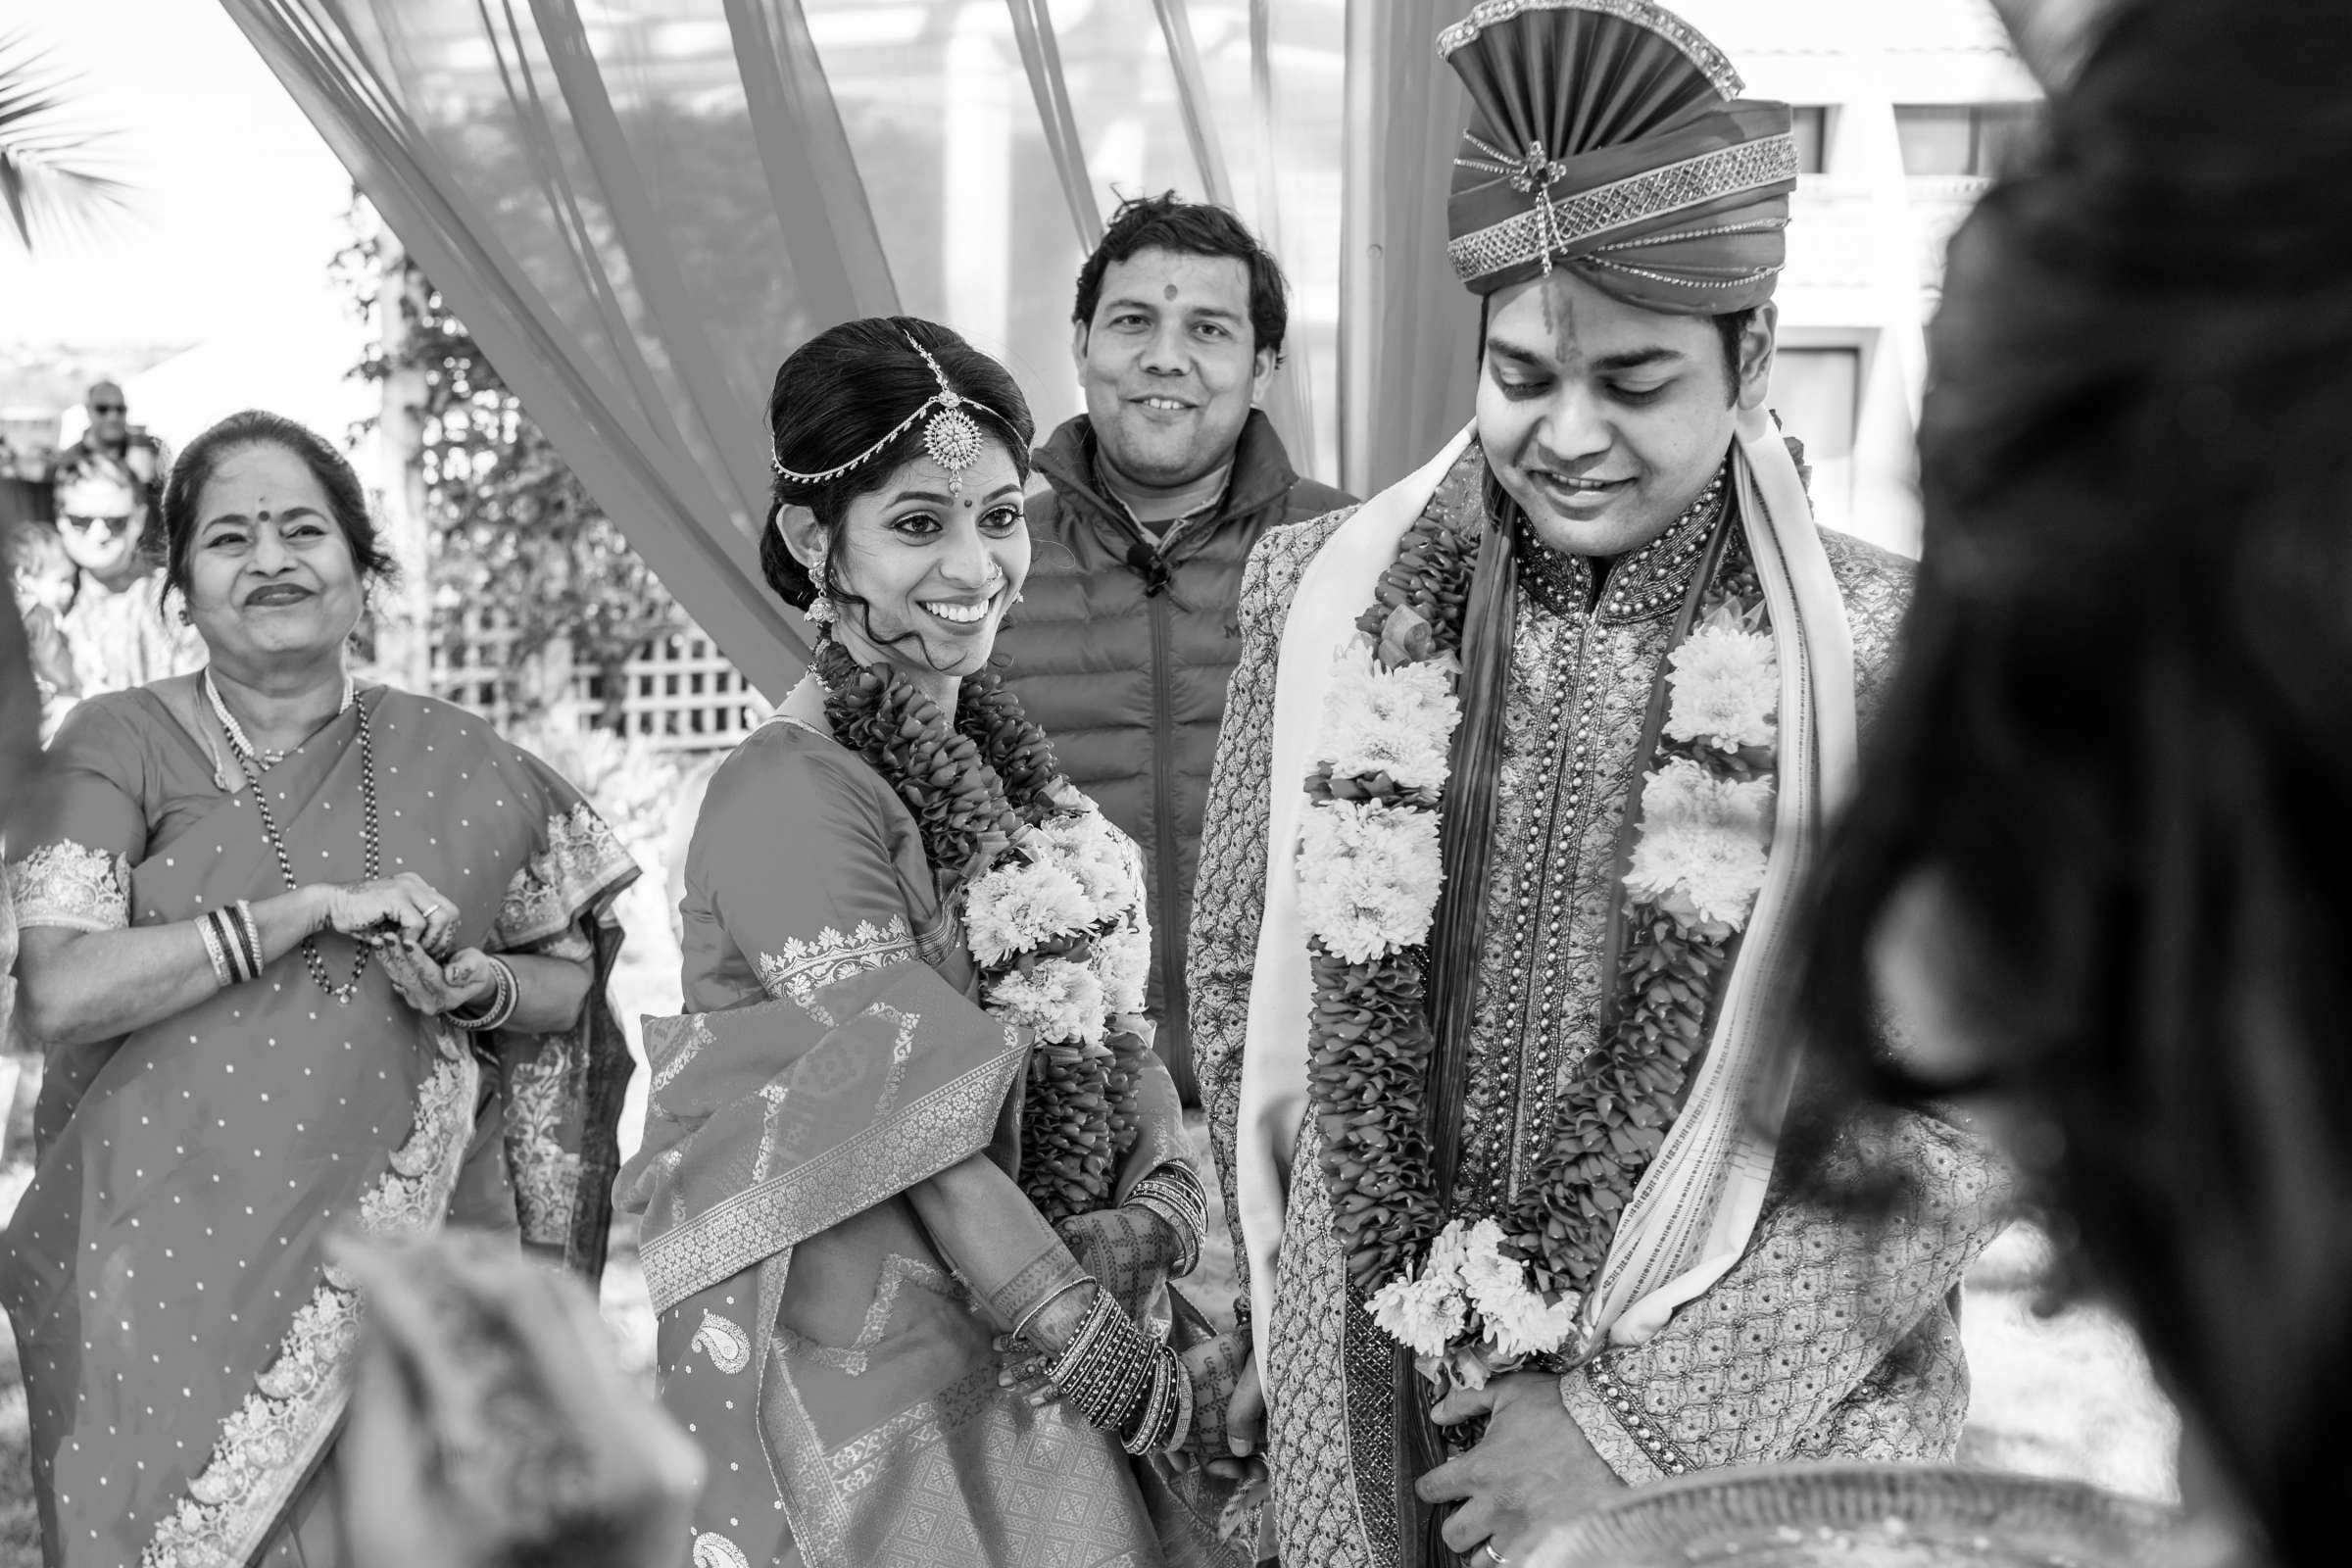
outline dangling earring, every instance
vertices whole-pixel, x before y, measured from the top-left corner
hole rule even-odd
[[[192,613],[184,602],[177,612],[177,618],[180,624],[184,626],[192,625]]]
[[[821,628],[829,627],[837,618],[837,610],[826,591],[829,553],[819,550],[810,565],[809,574],[815,587],[815,593],[805,612],[809,622]]]

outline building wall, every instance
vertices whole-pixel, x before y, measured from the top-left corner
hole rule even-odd
[[[1924,326],[1938,300],[1944,243],[1984,187],[2008,122],[2039,99],[1986,0],[1683,0],[1676,9],[1730,52],[1753,95],[1824,112],[1821,170],[1802,176],[1792,206],[1788,268],[1779,292],[1782,354],[1774,401],[1814,457],[1816,504],[1824,522],[1906,553],[1916,553],[1920,528],[1913,445],[1925,369]],[[1951,137],[1936,138],[1968,110],[1978,110],[1980,157],[1947,174]]]

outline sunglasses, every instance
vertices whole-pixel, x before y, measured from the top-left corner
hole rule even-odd
[[[60,525],[85,533],[93,532],[102,527],[111,534],[126,533],[134,519],[130,514],[111,515],[86,515],[66,514],[59,517]]]
[[[126,405],[120,403],[101,403],[89,405],[89,412],[96,415],[122,414],[126,413]]]

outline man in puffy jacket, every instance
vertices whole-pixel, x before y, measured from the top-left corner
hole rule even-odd
[[[1196,1100],[1186,1035],[1183,952],[1208,778],[1239,643],[1237,607],[1245,561],[1265,530],[1348,506],[1352,498],[1298,474],[1270,421],[1256,407],[1278,366],[1288,318],[1284,277],[1275,260],[1229,210],[1166,195],[1124,202],[1078,275],[1073,351],[1088,410],[1060,426],[1037,452],[1027,515],[1036,550],[1023,596],[996,645],[1010,687],[1053,739],[1070,778],[1142,846],[1150,877],[1155,949],[1149,1009],[1186,1101]]]

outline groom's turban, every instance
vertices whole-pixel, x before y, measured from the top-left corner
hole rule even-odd
[[[1449,256],[1461,281],[1482,296],[1566,266],[1616,299],[1661,313],[1720,316],[1769,300],[1784,260],[1788,202],[1799,169],[1786,104],[1737,100],[1743,85],[1723,53],[1682,19],[1646,0],[1488,0],[1439,36],[1438,50],[1463,80],[1472,104],[1448,201]]]

